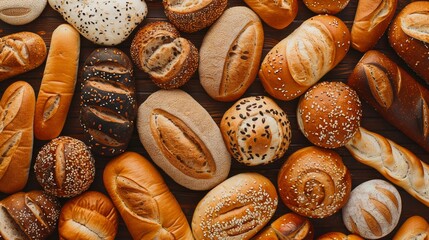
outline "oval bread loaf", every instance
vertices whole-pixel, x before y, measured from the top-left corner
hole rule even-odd
[[[268,53],[262,62],[259,74],[260,78],[265,90],[272,96],[280,100],[291,100],[300,96],[309,88],[321,79],[324,75],[335,67],[344,57],[349,50],[350,42],[350,34],[348,28],[339,18],[328,15],[317,15],[305,21],[293,32],[273,47]]]
[[[31,32],[19,32],[0,38],[0,82],[11,77],[27,72],[36,68],[42,64],[45,60],[47,55],[47,50],[45,42],[39,35]]]
[[[332,14],[330,15],[336,14],[341,11],[346,7],[350,0],[303,0],[303,1],[307,8],[314,12],[314,13],[321,14]]]
[[[415,215],[416,216],[409,217],[402,225],[396,233],[394,237],[393,236],[393,240],[413,240],[413,239],[417,240],[421,239],[422,240],[429,240],[429,223],[422,217]]]
[[[134,122],[137,109],[137,103],[135,93],[135,86],[132,62],[125,53],[118,49],[114,48],[106,48],[102,49],[97,49],[90,54],[85,62],[82,77],[80,121],[84,131],[85,141],[89,146],[93,153],[106,156],[113,156],[122,153],[126,150],[134,129]]]
[[[194,212],[192,220],[192,230],[195,238],[199,240],[204,239],[210,240],[225,239],[241,239],[245,240],[251,238],[268,223],[276,210],[278,202],[278,198],[276,190],[273,184],[265,177],[257,173],[242,173],[229,178],[214,188],[204,196],[198,204]]]
[[[76,84],[80,50],[80,35],[71,25],[65,24],[61,24],[53,32],[49,51],[41,85],[37,98],[34,122],[34,133],[36,138],[40,140],[50,140],[59,136],[65,124],[69,108],[70,107]]]
[[[0,192],[11,193],[16,192],[24,188],[28,179],[33,147],[33,123],[35,108],[35,94],[31,85],[23,81],[17,81],[9,86],[4,93],[0,102]]]
[[[159,173],[155,167],[146,159],[137,153],[131,152],[126,152],[109,161],[104,170],[103,177],[104,185],[116,208],[121,215],[133,239],[169,239],[188,240],[193,239],[192,233],[186,218],[179,204]]]
[[[288,213],[283,215],[277,219],[266,229],[258,234],[255,238],[255,240],[281,240],[285,239],[302,240],[313,240],[314,232],[312,223],[306,218],[297,214],[293,213]]]
[[[138,110],[138,114],[137,127],[140,139],[144,147],[151,157],[153,161],[178,183],[192,190],[204,190],[211,189],[227,177],[230,169],[231,162],[231,158],[226,148],[219,128],[210,115],[200,104],[184,91],[178,89],[174,90],[160,90],[150,95],[141,105]]]
[[[23,25],[31,22],[41,15],[44,9],[47,4],[47,0],[30,0],[22,1],[10,0],[6,0],[1,3],[0,9],[0,20],[12,25]]]
[[[353,234],[347,235],[343,233],[339,232],[328,232],[330,233],[322,234],[324,235],[318,237],[317,240],[364,240],[364,239],[358,236]]]
[[[245,0],[245,2],[252,10],[256,12],[261,19],[267,24],[272,27],[276,29],[282,29],[287,27],[294,20],[298,13],[298,0],[286,0],[282,1],[270,0]]]
[[[233,7],[226,10],[225,12],[208,31],[203,40],[200,51],[199,75],[201,84],[207,93],[214,99],[220,101],[233,101],[238,99],[247,89],[252,84],[256,77],[261,57],[264,37],[262,25],[258,17],[253,11],[246,7]]]

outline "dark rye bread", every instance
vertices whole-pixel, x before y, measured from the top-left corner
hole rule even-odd
[[[56,223],[59,217],[61,206],[55,197],[48,195],[41,191],[31,191],[27,193],[22,192],[16,193],[0,201],[0,239],[5,239],[40,240],[45,239],[55,231]]]
[[[125,53],[118,49],[114,48],[101,48],[95,50],[86,60],[82,75],[83,81],[82,85],[81,98],[80,120],[84,131],[85,141],[89,146],[93,153],[106,156],[113,156],[124,152],[132,135],[137,107],[135,93],[135,87],[132,62]]]

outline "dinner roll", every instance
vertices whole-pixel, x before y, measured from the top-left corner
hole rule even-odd
[[[304,217],[294,213],[288,213],[283,215],[274,221],[268,228],[261,232],[256,236],[255,240],[279,240],[283,239],[304,240],[312,240],[314,235],[313,225],[308,219]]]

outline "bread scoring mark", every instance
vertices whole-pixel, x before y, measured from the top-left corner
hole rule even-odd
[[[179,63],[183,63],[186,57],[183,50],[184,46],[182,45],[188,44],[187,40],[180,38],[175,38],[172,42],[160,45],[156,49],[152,54],[144,59],[144,65],[149,69],[149,73],[155,76],[160,77],[167,75],[168,76],[170,71],[177,72],[181,69],[178,66]]]
[[[225,208],[219,211],[219,216],[213,220],[215,222],[232,222],[238,216],[242,216],[246,215],[246,212],[250,212],[254,211],[254,204],[249,204],[247,205],[242,205],[230,206],[230,208]],[[257,221],[252,218],[244,218],[240,225],[224,225],[222,230],[226,232],[228,236],[237,236],[247,232],[257,227]]]
[[[24,232],[25,231],[22,231],[20,226],[16,223],[14,219],[9,212],[4,206],[0,205],[0,218],[2,221],[2,226],[0,229],[0,236],[1,236],[5,239],[21,239],[25,240],[29,239]]]
[[[54,176],[55,178],[55,182],[58,188],[62,188],[65,181],[66,169],[65,149],[65,147],[63,143],[59,143],[55,151],[55,172]]]
[[[6,173],[14,155],[20,143],[22,136],[22,131],[17,131],[9,138],[3,143],[0,146],[0,179],[2,179],[5,174]]]
[[[93,128],[89,128],[87,129],[93,140],[97,142],[97,144],[101,144],[107,147],[117,148],[125,145],[125,143],[120,142],[101,131]]]
[[[374,136],[369,134],[361,128],[356,134],[345,146],[358,158],[364,160],[369,163],[372,162],[378,162],[382,161],[385,157],[385,152],[388,152],[387,147],[385,142],[378,141],[380,140]]]
[[[216,171],[216,165],[212,155],[203,142],[192,129],[185,124],[181,119],[161,109],[154,109],[150,117],[150,124],[153,136],[158,146],[163,154],[170,163],[184,174],[194,178],[203,179],[212,178]]]
[[[291,219],[288,219],[281,217],[275,221],[271,224],[271,228],[279,238],[280,239],[306,239],[307,235],[308,237],[312,230],[312,227],[309,221],[302,217],[295,217],[294,215],[290,215]]]
[[[422,118],[421,122],[421,126],[424,138],[427,138],[429,134],[429,107],[423,96],[421,94],[420,100],[421,98],[421,114]]]
[[[273,0],[275,6],[279,6],[280,8],[288,10],[292,10],[292,5],[293,1],[297,1],[295,0]]]
[[[98,91],[109,92],[113,94],[118,94],[129,95],[131,94],[129,90],[121,84],[119,83],[108,81],[94,78],[90,78],[92,79],[88,79],[85,83],[85,87],[88,87],[92,89],[91,91]]]
[[[410,37],[417,39],[425,43],[429,43],[429,11],[417,11],[405,15],[405,16],[401,17],[400,22],[402,30]]]
[[[385,70],[376,65],[370,64],[363,64],[362,66],[365,73],[368,84],[371,92],[374,98],[379,105],[386,109],[390,108],[392,104],[394,99],[393,90],[388,74]]]
[[[128,209],[128,213],[144,220],[159,223],[160,219],[159,211],[159,207],[157,202],[151,194],[148,189],[147,189],[131,179],[120,175],[115,178],[116,186],[116,191],[118,195],[120,200],[124,206],[124,207]]]
[[[4,106],[0,106],[0,135],[6,127],[14,120],[18,113],[21,108],[25,90],[23,86],[22,86],[18,88],[6,99]]]
[[[56,94],[53,96],[51,96],[46,100],[43,112],[43,121],[45,122],[52,118],[58,110],[60,105],[61,97],[61,95],[60,94]]]
[[[11,8],[3,9],[0,11],[2,15],[14,17],[22,17],[30,13],[31,11],[31,9],[30,8],[20,7],[21,8],[15,7],[17,8]]]
[[[374,236],[381,237],[383,233],[382,229],[376,218],[369,212],[361,208],[361,213],[367,225],[367,226]]]
[[[212,2],[209,0],[166,0],[170,11],[183,12],[192,12],[197,11],[205,7]]]
[[[354,24],[357,28],[362,30],[365,32],[369,32],[373,30],[375,28],[381,23],[385,21],[389,16],[392,10],[394,10],[393,5],[395,1],[393,0],[379,0],[378,4],[374,9],[355,21]]]
[[[27,66],[29,59],[29,52],[27,47],[25,43],[21,39],[15,38],[8,38],[5,40],[2,38],[0,38],[0,67],[1,71],[7,71],[9,65],[14,66],[17,64],[21,66]]]
[[[98,106],[95,105],[91,106],[85,106],[83,107],[83,111],[89,111],[100,119],[107,122],[111,122],[119,124],[130,124],[128,119],[124,116],[115,112],[110,109],[108,109]]]
[[[31,199],[27,194],[24,198],[25,200],[25,204],[33,214],[34,216],[41,225],[46,228],[49,228],[49,224],[45,218],[46,217],[45,214],[40,206],[36,203],[35,203],[33,199]]]
[[[385,188],[379,186],[375,186],[375,189],[379,192],[383,194],[385,196],[395,205],[398,210],[399,208],[399,201],[393,192]]]
[[[256,53],[257,45],[256,47],[257,41],[258,30],[254,22],[249,22],[237,35],[232,43],[225,59],[219,91],[219,96],[228,96],[240,91],[245,84],[249,80],[251,72],[254,67],[253,60],[254,56],[259,55]],[[237,79],[237,76],[242,76],[242,79]]]
[[[104,73],[115,74],[120,74],[118,75],[125,74],[131,74],[131,70],[122,64],[117,62],[111,61],[98,61],[92,65],[93,67],[93,71],[106,72]]]
[[[391,213],[389,209],[386,205],[375,198],[371,197],[369,199],[369,203],[373,205],[376,210],[380,213],[389,224],[392,224],[392,220],[393,218]]]

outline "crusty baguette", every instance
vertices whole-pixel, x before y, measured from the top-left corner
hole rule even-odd
[[[402,225],[396,233],[393,238],[393,240],[412,240],[416,239],[425,240],[429,240],[429,225],[427,221],[422,217],[415,215],[416,216],[409,217]]]
[[[20,191],[27,183],[32,155],[33,143],[33,123],[35,107],[35,94],[33,88],[27,83],[22,81],[18,81],[9,86],[4,93],[0,102],[0,192],[10,193]]]
[[[397,4],[397,0],[359,0],[358,6],[356,12],[351,31],[351,35],[352,47],[357,50],[361,52],[366,52],[374,46],[384,33],[388,27],[395,13],[396,8]]]
[[[429,152],[429,90],[422,86],[411,76],[407,72],[386,56],[380,52],[372,50],[366,53],[358,63],[348,80],[348,84],[355,89],[359,96],[367,102],[373,107],[389,122],[396,127]]]
[[[380,135],[369,131],[361,127],[357,133],[345,146],[350,152],[355,159],[362,163],[374,168],[390,181],[396,185],[401,187],[411,195],[427,206],[429,206],[429,166],[407,149]]]
[[[191,230],[186,218],[179,204],[159,173],[153,165],[149,161],[139,154],[132,152],[125,152],[110,161],[105,168],[103,175],[104,185],[116,208],[121,215],[133,239],[166,239],[189,240],[193,239]]]
[[[346,25],[339,18],[328,15],[319,15],[310,18],[304,22],[292,33],[272,48],[266,56],[261,65],[259,76],[262,83],[266,91],[272,96],[280,100],[291,100],[300,96],[309,88],[322,78],[325,74],[334,68],[344,57],[349,50],[350,42],[350,34]]]
[[[35,137],[40,140],[49,140],[59,136],[64,126],[73,95],[76,83],[80,48],[80,35],[73,27],[67,24],[62,24],[55,29],[53,33],[45,69],[39,92],[37,97],[36,108],[34,123],[34,129]]]
[[[21,32],[9,35],[0,38],[0,81],[4,80],[6,79],[34,69],[41,65],[46,60],[47,50],[46,45],[43,39],[37,34],[30,32]]]

